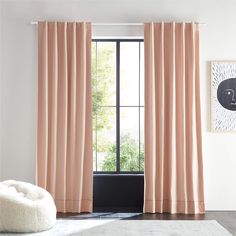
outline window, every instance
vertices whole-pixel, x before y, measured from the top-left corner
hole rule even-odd
[[[142,173],[144,166],[144,111],[144,66],[143,40],[139,39],[129,40],[120,39],[100,40],[101,39],[92,41],[92,88],[93,110],[93,168],[95,173]]]

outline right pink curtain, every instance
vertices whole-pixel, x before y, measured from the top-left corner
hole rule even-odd
[[[144,212],[157,213],[167,212],[172,213],[197,214],[205,212],[204,201],[203,178],[202,153],[201,126],[200,101],[199,68],[199,28],[198,24],[192,23],[146,23],[144,31],[145,71],[145,168],[144,172],[145,178]]]

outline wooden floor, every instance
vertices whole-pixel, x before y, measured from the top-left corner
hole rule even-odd
[[[172,214],[174,215],[168,214],[153,214],[131,213],[124,213],[106,212],[102,213],[82,214],[58,214],[58,218],[79,219],[77,220],[92,219],[113,219],[115,218],[129,220],[215,220],[228,230],[230,232],[234,235],[236,236],[236,211],[209,211],[204,215],[188,215]]]

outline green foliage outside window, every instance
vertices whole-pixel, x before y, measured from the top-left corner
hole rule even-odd
[[[139,158],[139,149],[136,141],[129,136],[130,135],[126,135],[122,137],[121,136],[120,156],[120,169],[123,171],[139,171],[139,160],[140,162],[140,169],[142,172],[143,168],[144,158],[144,154],[142,150],[140,153],[140,161]],[[108,153],[107,157],[103,163],[102,168],[103,171],[111,171],[116,161],[116,145],[114,144],[109,146]]]

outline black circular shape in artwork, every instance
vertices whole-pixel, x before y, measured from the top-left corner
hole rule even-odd
[[[230,78],[223,81],[218,85],[217,92],[217,98],[219,102],[224,108],[232,111],[236,111],[236,78]]]

